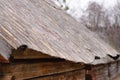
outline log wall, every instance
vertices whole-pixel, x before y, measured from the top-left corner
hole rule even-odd
[[[54,61],[50,60],[52,61],[48,60],[50,61],[37,60],[33,61],[29,60],[25,60],[24,62],[23,59],[21,63],[21,61],[17,62],[18,61],[14,62],[13,62],[9,64],[4,64],[0,65],[0,70],[1,76],[2,78],[6,76],[14,76],[15,78],[15,80],[33,80],[31,79],[35,80],[38,79],[38,80],[40,79],[41,80],[40,78],[44,78],[42,80],[45,79],[46,80],[58,80],[64,77],[66,79],[64,80],[68,80],[67,78],[69,77],[74,78],[72,77],[77,77],[79,74],[79,79],[81,75],[81,77],[85,77],[83,75],[83,70],[81,73],[81,69],[83,69],[83,65],[74,63],[72,62],[62,60],[60,61],[61,60]],[[6,80],[5,78],[4,80]],[[83,78],[82,80],[84,80]],[[1,77],[0,79],[1,80]]]
[[[26,49],[21,52],[18,50],[13,51],[13,54],[11,56],[10,63],[0,63],[0,80],[34,80],[114,80],[114,78],[120,74],[120,61],[116,61],[111,63],[102,64],[98,65],[87,65],[80,63],[76,63],[57,58],[51,57],[47,55],[35,51],[30,49]],[[92,77],[91,79],[88,77]]]
[[[67,73],[64,74],[51,76],[42,78],[36,78],[31,80],[85,80],[85,70],[77,70],[79,71],[75,71]]]
[[[93,67],[94,70],[93,71],[95,75],[96,79],[95,77],[95,80],[113,80],[116,76],[120,74],[120,61],[116,61],[114,62],[102,65],[98,65]]]

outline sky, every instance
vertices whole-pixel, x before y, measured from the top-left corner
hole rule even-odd
[[[67,13],[74,17],[75,19],[76,17],[76,19],[81,17],[82,14],[83,16],[83,11],[86,10],[89,4],[89,2],[97,2],[99,4],[104,6],[104,9],[108,10],[113,8],[117,3],[118,0],[53,0],[55,3],[63,9],[65,9],[65,6],[68,6],[69,8],[69,10],[67,10]]]

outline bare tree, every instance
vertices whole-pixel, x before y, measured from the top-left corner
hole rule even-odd
[[[115,47],[113,48],[117,48],[118,51],[120,48],[120,2],[115,6],[114,7],[112,11],[110,12],[106,11],[103,7],[103,6],[98,4],[94,2],[93,2],[91,3],[90,3],[86,11],[87,15],[86,16],[82,16],[81,19],[86,27],[95,32],[99,34],[102,39],[103,39],[111,45]]]
[[[114,23],[110,26],[108,27],[107,25],[107,28],[105,30],[105,35],[108,39],[111,45],[112,45],[116,48],[118,48],[116,49],[120,51],[119,48],[120,50],[120,3],[119,3],[114,7],[114,11],[113,12],[115,13],[111,13],[115,15],[113,17]]]
[[[86,16],[82,16],[81,19],[82,17],[82,21],[84,21],[84,23],[86,26],[87,27],[92,30],[96,30],[99,26],[99,25],[101,22],[102,14],[103,16],[104,12],[102,6],[96,3],[97,2],[93,2],[91,3],[90,3],[86,11]]]

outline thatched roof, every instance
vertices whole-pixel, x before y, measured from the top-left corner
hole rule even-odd
[[[117,52],[110,46],[102,40],[95,34],[89,30],[81,24],[76,21],[71,17],[64,12],[55,7],[53,3],[51,1],[47,0],[0,0],[0,36],[11,46],[15,49],[24,44],[28,46],[28,47],[41,52],[45,54],[49,54],[49,55],[66,59],[72,61],[77,62],[90,63],[94,63],[95,57],[96,56],[100,57],[102,60],[97,60],[101,62],[98,63],[102,63],[101,61],[105,62],[109,61],[106,59],[107,61],[104,61],[102,58],[106,58],[107,54],[109,54],[113,56],[116,56]]]

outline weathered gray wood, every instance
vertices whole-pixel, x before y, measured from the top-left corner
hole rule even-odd
[[[8,63],[9,62],[9,58],[12,50],[11,51],[12,47],[0,36],[0,62],[3,62]]]
[[[90,63],[94,62],[94,60],[95,56],[99,56],[102,58],[106,57],[106,54],[109,54],[113,56],[116,56],[117,52],[111,47],[106,43],[100,39],[100,38],[85,27],[83,25],[76,21],[64,12],[53,6],[53,3],[50,2],[52,1],[46,0],[0,0],[0,31],[1,35],[12,47],[16,48],[24,44],[28,45],[28,47],[38,51],[40,51],[46,54],[48,54],[52,56],[63,58],[71,61],[78,62]]]
[[[102,65],[104,64],[100,65],[99,65],[92,67],[95,69],[93,71],[95,75],[95,80],[114,80],[115,77],[119,75],[119,69],[117,68],[120,68],[120,65],[118,65],[116,64],[120,62],[120,61],[116,62],[118,61],[107,64]]]

